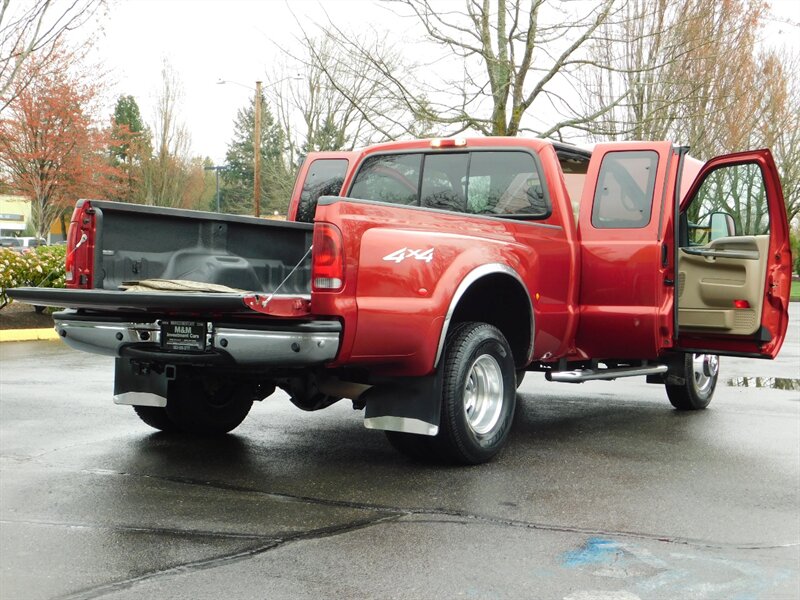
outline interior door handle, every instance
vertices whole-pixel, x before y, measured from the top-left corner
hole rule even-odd
[[[759,253],[755,250],[735,250],[699,248],[682,248],[683,252],[687,254],[711,258],[724,258],[750,260],[759,260]]]

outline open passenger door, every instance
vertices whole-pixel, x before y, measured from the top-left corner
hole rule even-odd
[[[791,278],[791,258],[785,205],[777,170],[771,154],[767,149],[715,157],[703,166],[677,210],[676,243],[677,286],[674,310],[677,349],[696,353],[775,358],[783,342],[788,324],[788,302]]]

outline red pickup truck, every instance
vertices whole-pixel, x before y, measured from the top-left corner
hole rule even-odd
[[[229,432],[245,418],[254,402],[282,387],[300,409],[318,410],[346,397],[365,412],[365,426],[386,431],[391,444],[412,457],[434,456],[468,464],[487,461],[503,446],[513,419],[517,385],[526,371],[543,371],[548,381],[571,382],[639,376],[666,387],[667,397],[677,410],[703,409],[711,400],[719,373],[719,354],[774,359],[786,334],[791,260],[785,207],[775,164],[767,149],[722,156],[702,164],[668,141],[597,144],[592,151],[535,138],[452,138],[381,144],[356,152],[310,153],[298,175],[287,222],[96,201],[79,201],[71,221],[67,256],[68,290],[17,289],[11,296],[34,304],[70,307],[54,315],[57,333],[74,348],[116,357],[114,402],[132,405],[141,419],[157,429],[204,433]]]

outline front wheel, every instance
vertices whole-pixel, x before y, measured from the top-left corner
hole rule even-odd
[[[440,456],[465,464],[479,464],[487,461],[497,454],[507,439],[515,411],[516,391],[515,365],[509,345],[502,333],[494,326],[484,323],[463,323],[455,327],[447,336],[443,365],[442,403],[439,434],[431,440],[431,445]]]
[[[698,410],[705,409],[713,397],[719,374],[719,356],[711,354],[696,354],[686,353],[684,357],[682,374],[685,380],[684,385],[666,385],[666,391],[671,404],[678,410]]]

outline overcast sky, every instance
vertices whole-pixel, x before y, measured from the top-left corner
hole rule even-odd
[[[274,62],[280,58],[279,47],[296,47],[297,19],[308,22],[310,18],[322,23],[325,19],[322,6],[317,0],[294,0],[288,4],[279,0],[262,1],[174,0],[117,0],[111,3],[102,34],[98,39],[98,50],[113,79],[115,95],[129,94],[134,96],[145,118],[149,121],[160,84],[162,60],[167,57],[182,81],[185,95],[180,113],[191,131],[193,153],[222,162],[232,134],[236,111],[252,100],[256,80],[264,80]],[[333,19],[345,17],[348,24],[385,22],[387,12],[369,0],[329,0],[323,4]],[[217,85],[219,78],[238,83]]]
[[[324,10],[337,22],[356,29],[371,24],[392,29],[400,37],[407,26],[372,0],[293,0],[289,3],[278,0],[112,0],[101,32],[97,37],[97,49],[113,80],[113,95],[129,94],[135,97],[146,120],[152,119],[152,110],[160,83],[162,60],[168,59],[182,80],[184,93],[181,115],[191,132],[193,154],[208,157],[221,164],[232,133],[236,111],[252,100],[256,79],[264,80],[271,67],[280,57],[279,47],[296,47],[297,19],[304,23],[326,21]],[[800,0],[772,0],[773,12],[778,18],[800,22]],[[769,27],[770,39],[798,43],[800,28],[772,22]],[[241,84],[217,85],[220,78]],[[446,0],[435,0],[436,5]]]

